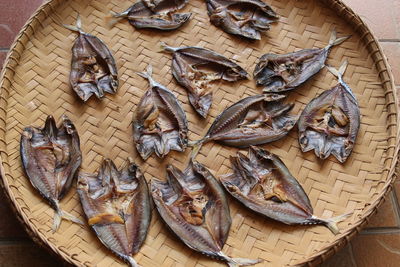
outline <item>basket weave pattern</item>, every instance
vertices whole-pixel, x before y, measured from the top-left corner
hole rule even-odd
[[[199,118],[188,103],[186,92],[173,81],[170,67],[171,55],[160,52],[159,42],[163,41],[172,46],[201,46],[216,51],[237,62],[251,74],[258,58],[265,53],[286,53],[304,48],[325,47],[332,31],[335,27],[339,36],[353,34],[351,39],[333,49],[327,63],[337,68],[346,58],[350,62],[344,77],[357,96],[361,111],[361,127],[353,153],[344,165],[331,158],[325,161],[317,160],[312,152],[304,154],[300,150],[297,139],[297,130],[293,130],[288,137],[265,147],[281,157],[291,172],[300,182],[309,196],[316,215],[325,218],[353,212],[350,218],[338,225],[343,232],[335,237],[323,226],[302,227],[285,225],[260,217],[245,209],[231,198],[230,203],[233,224],[223,252],[234,257],[260,258],[277,266],[305,263],[313,264],[330,255],[360,230],[369,215],[375,211],[393,182],[398,148],[397,110],[392,76],[379,45],[361,20],[339,1],[280,1],[276,0],[268,1],[282,18],[260,42],[249,42],[229,35],[210,24],[204,1],[194,0],[183,10],[193,12],[192,18],[187,25],[175,32],[157,32],[145,30],[136,30],[124,20],[109,30],[104,20],[111,10],[118,12],[125,10],[130,3],[122,0],[65,1],[53,0],[43,5],[23,30],[12,48],[2,75],[0,102],[0,139],[1,171],[4,187],[20,218],[33,235],[70,263],[91,266],[117,266],[124,264],[104,248],[87,226],[83,227],[63,221],[57,234],[51,233],[53,211],[32,187],[22,171],[19,152],[20,133],[26,125],[41,126],[49,113],[58,119],[65,113],[73,121],[80,135],[83,158],[82,171],[95,173],[103,156],[112,158],[119,167],[129,155],[141,166],[147,180],[152,178],[165,179],[165,164],[172,163],[183,170],[189,160],[190,148],[184,153],[171,153],[167,159],[161,160],[152,157],[143,163],[134,148],[131,125],[131,118],[138,102],[148,87],[148,83],[134,73],[144,70],[149,63],[154,67],[154,79],[171,89],[182,103],[188,117],[191,141],[200,139],[206,132],[213,119],[228,106],[246,96],[261,93],[252,80],[233,84],[223,83],[215,85],[214,100],[209,116],[205,121]],[[84,30],[101,38],[114,54],[119,72],[120,86],[117,95],[108,95],[101,101],[92,98],[84,105],[69,86],[68,78],[70,69],[71,48],[77,35],[62,27],[62,23],[74,25],[78,11],[81,16]],[[135,258],[142,266],[172,266],[176,263],[186,266],[218,266],[222,264],[189,249],[168,231],[154,210],[148,237],[140,252]],[[291,93],[286,101],[296,103],[293,112],[299,113],[312,98],[336,84],[335,78],[324,69],[302,87]],[[210,143],[203,146],[197,159],[218,176],[230,172],[229,157],[239,150]],[[83,219],[83,213],[74,187],[61,202],[62,208]]]

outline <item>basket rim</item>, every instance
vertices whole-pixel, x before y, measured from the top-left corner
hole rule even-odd
[[[323,0],[324,5],[333,10],[339,11],[337,15],[348,22],[354,23],[351,27],[356,31],[362,33],[361,38],[370,54],[378,57],[378,59],[373,58],[374,64],[378,71],[382,81],[382,86],[386,90],[385,94],[386,98],[392,94],[393,98],[385,104],[395,110],[388,113],[387,120],[389,121],[391,117],[395,116],[393,123],[389,123],[388,128],[395,127],[395,134],[389,137],[395,138],[395,145],[388,145],[388,151],[391,150],[393,155],[386,158],[393,160],[390,168],[383,171],[388,171],[387,180],[383,188],[378,197],[363,214],[359,221],[346,231],[341,233],[342,237],[330,244],[297,265],[301,265],[314,266],[321,263],[333,255],[350,242],[355,235],[360,232],[367,223],[371,215],[373,215],[385,200],[392,188],[397,177],[396,168],[400,147],[399,141],[400,137],[398,100],[392,70],[380,44],[376,37],[374,36],[369,27],[352,9],[341,0]],[[23,51],[26,43],[30,41],[29,37],[35,33],[35,29],[41,22],[40,17],[52,12],[54,7],[63,2],[62,0],[47,0],[41,4],[37,10],[30,17],[17,35],[9,49],[0,74],[0,129],[4,129],[5,121],[3,116],[7,113],[3,104],[7,102],[4,99],[4,92],[9,86],[4,85],[6,82],[10,83],[14,74],[14,68],[18,63],[20,55],[19,51]],[[20,207],[18,206],[7,182],[4,164],[9,164],[3,158],[3,154],[7,155],[5,148],[7,144],[3,137],[4,136],[0,136],[0,186],[17,218],[25,230],[34,241],[36,243],[55,256],[70,264],[77,264],[78,262],[63,251],[51,244],[44,235],[32,228],[27,217],[23,216]],[[386,79],[381,78],[386,75]],[[381,68],[379,64],[384,65]]]

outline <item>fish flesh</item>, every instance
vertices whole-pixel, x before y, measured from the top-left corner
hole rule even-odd
[[[212,141],[216,141],[225,145],[242,148],[252,145],[259,145],[275,141],[280,139],[287,135],[297,122],[298,116],[289,114],[295,104],[283,104],[280,100],[284,98],[284,95],[274,94],[263,94],[244,98],[226,109],[216,118],[206,134],[201,140],[197,141],[192,144],[193,148],[192,156],[196,155],[202,144]]]
[[[82,206],[87,218],[87,222],[95,232],[97,236],[104,245],[119,257],[125,261],[131,266],[139,266],[132,256],[136,254],[139,250],[146,238],[151,219],[150,197],[146,181],[138,166],[134,164],[132,159],[128,158],[125,166],[118,170],[113,162],[109,159],[104,159],[97,174],[79,173],[78,182],[78,192]]]
[[[155,204],[163,220],[174,233],[190,248],[206,255],[226,262],[231,266],[239,266],[255,264],[260,260],[254,260],[231,258],[224,254],[222,250],[227,238],[231,224],[231,220],[228,202],[224,190],[215,178],[207,168],[201,164],[195,161],[191,161],[183,173],[171,164],[167,168],[167,182],[152,178],[151,185],[151,192]]]
[[[248,74],[244,69],[234,62],[219,54],[213,51],[198,47],[182,47],[176,48],[168,46],[164,43],[162,43],[162,48],[168,52],[173,53],[172,66],[172,73],[177,82],[187,90],[190,103],[198,114],[205,118],[206,118],[212,103],[212,93],[211,84],[220,81],[224,81],[233,82],[245,79],[248,79]]]
[[[188,124],[184,110],[178,100],[172,92],[167,88],[153,80],[152,75],[152,68],[150,64],[145,72],[137,74],[149,81],[150,87],[143,96],[138,105],[133,120],[133,130],[136,147],[141,156],[145,161],[154,151],[158,157],[162,158],[168,154],[172,150],[183,152],[187,146]]]
[[[357,100],[351,89],[343,80],[343,75],[347,67],[347,62],[346,60],[338,70],[328,66],[328,70],[338,78],[338,84],[331,89],[324,92],[310,102],[303,111],[300,117],[298,126],[299,132],[299,143],[303,153],[314,149],[316,156],[322,159],[328,158],[331,154],[337,158],[341,163],[345,162],[351,153],[354,146],[360,125],[360,111]]]
[[[70,77],[69,78],[72,88],[85,103],[93,94],[100,99],[104,97],[105,93],[115,94],[118,88],[118,74],[115,61],[108,47],[104,43],[103,41],[96,37],[83,31],[80,16],[78,16],[76,26],[68,25],[63,26],[79,34],[72,48],[72,56]]]
[[[230,34],[241,36],[253,40],[261,40],[261,32],[265,32],[269,30],[271,24],[278,21],[279,17],[272,8],[261,0],[206,0],[207,8],[211,23]]]
[[[186,23],[191,18],[191,13],[175,13],[184,7],[188,2],[188,0],[141,0],[138,1],[125,11],[120,13],[112,12],[113,18],[109,24],[112,26],[122,19],[126,18],[130,24],[139,29],[146,28],[168,31],[177,29]]]
[[[20,151],[23,167],[26,174],[34,188],[48,201],[50,205],[55,211],[54,220],[52,228],[53,232],[57,231],[62,219],[68,220],[82,225],[82,221],[65,211],[61,210],[59,203],[70,189],[76,172],[81,165],[82,157],[80,147],[79,136],[73,123],[69,120],[67,116],[63,115],[61,124],[58,128],[53,117],[49,115],[46,120],[44,128],[30,127],[26,127],[22,133],[20,143]]]
[[[236,157],[230,157],[233,173],[221,177],[220,181],[228,192],[245,206],[250,209],[269,218],[291,225],[302,224],[300,225],[321,224],[327,227],[335,234],[339,234],[338,222],[343,220],[351,214],[342,215],[334,218],[326,219],[322,219],[315,216],[309,198],[299,183],[291,174],[283,162],[275,155],[261,148],[250,146],[248,156],[238,152]]]
[[[284,92],[295,89],[304,83],[323,68],[332,47],[340,44],[349,38],[351,36],[347,36],[338,38],[335,30],[334,30],[327,46],[320,49],[304,49],[296,52],[280,55],[267,53],[259,59],[254,71],[254,76],[257,86],[263,86],[263,92],[269,93],[273,92],[275,93]]]

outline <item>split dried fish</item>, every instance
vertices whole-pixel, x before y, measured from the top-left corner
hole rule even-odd
[[[128,158],[125,166],[119,171],[110,159],[104,159],[100,168],[97,174],[80,173],[78,180],[78,193],[89,224],[95,232],[97,236],[104,245],[114,253],[132,266],[138,266],[132,256],[138,252],[146,237],[151,219],[150,198],[146,181],[138,166],[134,164],[131,158]]]
[[[184,47],[176,48],[167,46],[164,42],[161,47],[166,51],[173,53],[172,68],[173,75],[179,84],[185,88],[188,92],[189,100],[194,109],[204,118],[207,116],[212,103],[212,96],[211,83],[224,80],[230,82],[234,82],[239,80],[248,79],[248,73],[236,63],[213,51],[197,47]]]
[[[314,149],[316,156],[322,159],[326,159],[331,153],[343,164],[351,153],[354,146],[360,125],[360,110],[356,98],[351,89],[343,80],[343,75],[347,66],[347,60],[338,70],[328,66],[328,70],[338,78],[339,82],[336,86],[331,89],[324,92],[309,103],[303,111],[300,117],[298,126],[299,130],[299,141],[302,151],[306,152]]]
[[[298,117],[289,113],[295,104],[283,104],[280,100],[284,98],[284,95],[272,94],[258,95],[248,97],[241,100],[224,110],[215,120],[205,136],[200,140],[194,143],[193,155],[197,154],[197,152],[202,144],[211,141],[216,141],[225,145],[243,148],[252,145],[259,145],[275,141],[282,138],[287,135],[297,122]]]
[[[80,18],[78,15],[76,26],[66,25],[63,26],[79,34],[72,48],[72,57],[70,78],[70,83],[73,89],[85,103],[94,93],[98,99],[103,98],[105,93],[115,94],[118,87],[117,69],[115,61],[110,51],[103,41],[96,37],[83,31]]]
[[[46,120],[44,128],[31,127],[27,127],[22,131],[20,146],[20,151],[23,167],[33,187],[48,201],[50,205],[55,211],[54,221],[52,229],[54,233],[59,228],[62,218],[76,223],[83,224],[78,218],[60,209],[59,201],[64,197],[71,187],[74,176],[81,164],[82,158],[80,148],[79,136],[73,123],[64,115],[62,118],[62,123],[58,128],[53,117],[49,115]]]
[[[154,151],[157,156],[162,158],[168,154],[172,150],[183,152],[187,146],[188,125],[185,112],[175,96],[170,90],[152,79],[152,67],[149,65],[147,69],[147,73],[137,73],[141,76],[149,81],[150,87],[140,101],[137,107],[136,113],[133,120],[133,125],[134,139],[138,152],[145,161]]]
[[[335,234],[339,234],[339,229],[336,223],[343,220],[351,214],[342,215],[334,218],[326,219],[322,219],[315,216],[309,199],[304,190],[295,178],[291,174],[283,162],[275,155],[263,149],[252,146],[249,149],[248,157],[239,152],[236,157],[230,157],[233,173],[220,178],[223,185],[230,194],[251,210],[275,220],[291,225],[300,224],[321,224],[328,227]]]
[[[261,32],[265,32],[269,30],[272,23],[278,21],[279,17],[272,8],[261,0],[207,0],[207,8],[211,23],[228,33],[245,37],[250,39],[259,40],[261,39]]]
[[[329,43],[326,47],[319,49],[306,49],[291,53],[282,55],[270,54],[266,54],[261,57],[254,70],[254,76],[256,80],[256,84],[263,87],[263,92],[275,92],[275,93],[288,91],[296,88],[304,83],[310,78],[321,70],[325,65],[326,60],[332,47],[340,44],[349,38],[349,36],[338,38],[336,36],[336,31],[333,30]]]
[[[221,251],[227,239],[231,223],[229,207],[224,191],[213,175],[200,163],[191,161],[183,173],[178,169],[170,164],[167,168],[167,183],[156,179],[151,180],[151,192],[158,211],[165,222],[169,227],[187,246],[208,256],[222,260],[226,262],[231,266],[239,266],[255,264],[261,261],[255,260],[230,258]]]
[[[115,19],[110,22],[111,26],[120,20],[126,18],[130,24],[137,28],[148,28],[162,30],[174,30],[180,27],[190,19],[192,13],[175,13],[184,7],[188,2],[188,0],[142,0],[137,2],[125,11],[120,13],[111,13]]]

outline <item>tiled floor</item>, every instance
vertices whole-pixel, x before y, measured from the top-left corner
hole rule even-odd
[[[379,211],[370,221],[366,229],[361,232],[350,244],[322,265],[326,267],[346,266],[353,267],[383,266],[388,267],[396,267],[400,265],[400,181],[398,181],[393,192]],[[354,9],[370,26],[380,41],[392,67],[395,77],[396,85],[400,87],[400,65],[397,61],[400,57],[400,0],[344,0],[344,2]],[[0,266],[57,266],[62,264],[49,256],[47,252],[35,245],[30,239],[16,220],[14,215],[6,203],[4,195],[0,191]],[[40,4],[43,0],[0,0],[0,67],[2,64],[9,47],[19,30],[31,14]]]

